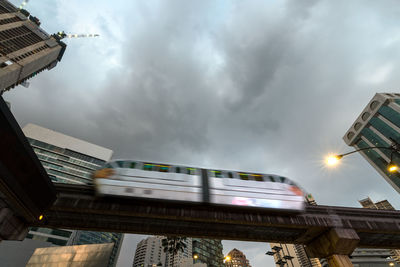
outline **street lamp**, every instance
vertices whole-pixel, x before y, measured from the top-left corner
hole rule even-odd
[[[380,146],[376,147],[368,147],[355,150],[347,153],[336,155],[329,155],[326,159],[326,164],[329,166],[333,166],[338,164],[341,159],[345,156],[361,151],[375,149],[382,149],[389,150],[391,151],[389,164],[387,166],[387,170],[392,173],[397,172],[395,171],[399,170],[399,166],[393,162],[393,154],[397,152],[400,156],[400,144],[395,141],[395,140],[391,138],[389,139],[393,142],[392,143],[389,147],[384,147]]]

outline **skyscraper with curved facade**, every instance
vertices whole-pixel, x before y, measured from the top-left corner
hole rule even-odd
[[[400,151],[392,153],[390,149],[380,148],[384,147],[388,148],[396,144],[400,144],[400,93],[377,93],[370,101],[344,136],[343,139],[347,145],[354,147],[356,149],[365,149],[359,152],[383,177],[396,191],[400,193],[400,174],[399,170],[392,173],[387,170],[388,163],[392,161],[400,167]],[[374,149],[367,149],[370,147],[379,147]]]

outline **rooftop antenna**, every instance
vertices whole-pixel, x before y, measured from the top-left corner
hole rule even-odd
[[[61,31],[56,34],[60,39],[67,38],[78,38],[95,37],[99,37],[99,34],[68,34],[63,31]]]

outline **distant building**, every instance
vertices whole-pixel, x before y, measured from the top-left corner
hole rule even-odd
[[[227,256],[229,256],[229,259],[225,260],[225,266],[228,267],[252,267],[244,254],[244,253],[239,250],[235,248],[229,252]]]
[[[165,266],[166,256],[165,252],[163,251],[162,242],[163,237],[158,236],[156,237],[149,237],[140,241],[137,245],[134,258],[133,267]]]
[[[112,252],[114,244],[110,243],[105,244],[96,244],[86,245],[68,246],[58,247],[40,248],[36,249],[26,266],[28,267],[45,266],[85,266],[108,267],[108,261]]]
[[[356,248],[350,257],[352,262],[355,267],[368,267],[372,266],[377,267],[387,267],[390,263],[394,264],[389,266],[399,266],[395,261],[399,253],[398,250],[381,249],[361,248]],[[393,206],[386,200],[380,201],[375,203],[368,197],[359,201],[363,208],[374,209],[395,210]]]
[[[396,93],[377,93],[368,104],[350,128],[346,133],[343,138],[347,145],[351,146],[357,149],[372,147],[390,147],[395,142],[400,143],[400,94]],[[387,149],[368,149],[359,152],[384,178],[392,187],[400,193],[400,172],[391,173],[386,169],[391,159],[391,151]],[[400,157],[399,153],[393,153],[392,158],[393,162],[400,166]]]
[[[182,251],[178,251],[178,253],[174,255],[172,254],[174,253],[168,253],[166,254],[166,258],[165,267],[178,266],[180,266],[186,262],[187,264],[187,259],[190,259],[191,262],[193,262],[192,253],[192,238],[187,237],[184,242],[186,246],[183,252]]]
[[[195,259],[195,263],[205,263],[209,267],[224,267],[223,258],[224,258],[223,253],[223,248],[221,240],[207,239],[197,238],[193,238],[192,248],[194,257],[196,255],[197,259]]]
[[[303,245],[299,244],[290,244],[274,243],[270,243],[271,249],[272,251],[267,252],[267,255],[274,256],[275,264],[278,266],[304,267],[320,267],[322,266],[318,258],[309,258],[307,254]],[[306,202],[310,205],[317,205],[314,197],[310,194],[306,194],[305,198]]]
[[[62,42],[55,36],[51,36],[39,27],[40,23],[39,19],[30,15],[26,10],[21,10],[17,8],[9,2],[5,0],[1,0],[0,3],[0,95],[5,91],[10,89],[19,84],[26,84],[27,80],[43,70],[54,68],[59,60],[60,62],[66,48],[66,44]]]
[[[113,152],[112,150],[93,144],[84,141],[34,124],[27,124],[22,130],[45,169],[51,180],[56,183],[85,184],[92,184],[92,180],[91,176],[92,172],[105,164],[105,162],[110,160]],[[113,266],[116,261],[122,241],[122,234],[90,231],[71,230],[65,229],[53,229],[32,227],[28,233],[27,238],[49,242],[57,246],[90,244],[107,243],[114,243],[114,247],[111,254],[109,266]]]

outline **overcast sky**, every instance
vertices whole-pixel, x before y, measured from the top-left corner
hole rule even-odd
[[[376,92],[399,92],[400,30],[398,20],[400,13],[399,1],[322,1],[275,0],[255,1],[225,1],[149,0],[145,1],[99,0],[31,0],[25,8],[41,19],[43,28],[50,33],[62,30],[68,33],[100,33],[98,38],[66,39],[67,49],[62,61],[52,71],[46,71],[30,80],[30,88],[18,87],[4,94],[4,98],[12,103],[12,111],[21,126],[32,123],[112,149],[115,157],[216,168],[279,174],[289,177],[313,195],[319,204],[359,207],[358,200],[369,196],[375,201],[387,199],[396,207],[400,207],[399,194],[359,155],[348,156],[336,170],[328,170],[323,163],[324,155],[333,152],[346,152],[352,150],[343,143],[342,137]],[[269,248],[265,243],[223,241],[225,254],[235,247],[245,252],[253,267],[274,266],[273,261],[264,254]],[[131,266],[136,243],[142,236],[126,235],[119,266]],[[21,1],[12,0],[18,7]]]

